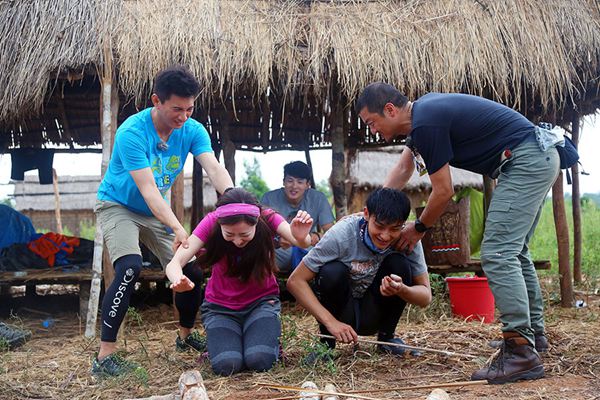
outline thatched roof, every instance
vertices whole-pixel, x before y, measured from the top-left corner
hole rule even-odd
[[[100,176],[60,176],[58,182],[61,210],[83,210],[92,211],[96,202],[97,192],[100,182]],[[55,212],[55,199],[53,185],[40,185],[38,177],[33,175],[26,175],[24,181],[15,182],[14,198],[15,202],[15,209],[19,210],[48,211]],[[205,208],[213,208],[216,202],[216,191],[206,176],[203,178],[203,202]],[[186,175],[184,182],[184,208],[190,208],[192,204],[192,175]]]
[[[369,150],[357,151],[355,156],[351,161],[349,167],[349,180],[355,187],[364,188],[374,188],[383,186],[384,181],[388,173],[397,163],[401,152],[405,149],[405,146],[395,146],[391,147],[387,147],[377,150],[373,149]],[[467,187],[482,188],[483,184],[482,176],[471,172],[453,167],[450,167],[453,185],[457,189]],[[430,190],[431,186],[429,175],[421,176],[415,171],[404,189],[407,192],[417,192]]]
[[[220,139],[220,130],[229,130],[236,145],[263,149],[316,146],[329,142],[330,107],[340,101],[347,107],[366,84],[379,80],[390,82],[414,98],[430,91],[473,93],[498,100],[533,118],[543,115],[568,125],[573,107],[585,115],[600,109],[600,3],[596,0],[530,0],[338,1],[162,0],[17,0],[0,2],[0,129],[3,148],[46,142],[87,145],[100,142],[98,130],[98,83],[94,76],[103,63],[103,50],[112,51],[122,99],[135,98],[120,115],[121,120],[147,99],[151,79],[159,69],[178,62],[189,66],[205,88],[202,97],[204,112],[196,116],[213,127],[214,140]],[[347,130],[367,134],[352,115]],[[80,104],[69,97],[73,90],[86,99]],[[364,137],[357,144],[372,142],[374,138]]]

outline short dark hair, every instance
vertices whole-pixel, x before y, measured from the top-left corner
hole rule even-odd
[[[310,181],[312,176],[312,171],[310,167],[305,163],[301,161],[295,161],[289,163],[284,166],[284,180],[286,176],[304,179]]]
[[[367,198],[366,207],[370,216],[374,217],[379,222],[385,224],[393,224],[406,221],[410,213],[411,208],[409,199],[404,193],[398,190],[390,188],[379,188],[372,192]]]
[[[185,98],[193,97],[197,97],[200,92],[200,84],[194,75],[185,66],[177,65],[165,69],[159,72],[155,78],[153,91],[158,97],[161,102],[168,100],[173,95]]]
[[[393,86],[382,82],[376,82],[368,85],[359,96],[356,102],[356,112],[359,113],[366,107],[369,112],[383,115],[384,104],[391,103],[400,108],[404,107],[408,103],[408,98]]]

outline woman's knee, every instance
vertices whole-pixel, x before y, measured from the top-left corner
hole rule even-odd
[[[265,353],[256,353],[245,356],[245,364],[248,369],[259,372],[267,371],[271,369],[277,361],[277,357],[275,354]]]
[[[240,372],[243,368],[243,362],[241,358],[226,358],[215,362],[211,361],[211,366],[214,373],[221,376],[229,376],[235,373]]]

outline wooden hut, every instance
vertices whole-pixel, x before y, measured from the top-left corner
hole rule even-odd
[[[346,176],[354,149],[382,145],[381,138],[369,134],[352,109],[353,100],[367,83],[383,80],[393,84],[413,99],[429,91],[473,93],[511,106],[532,120],[548,120],[571,130],[577,142],[579,118],[600,109],[600,4],[595,0],[521,0],[491,1],[445,0],[406,2],[398,0],[360,1],[334,0],[197,0],[128,0],[17,0],[0,3],[0,149],[5,153],[20,147],[57,147],[60,151],[79,152],[84,145],[103,144],[103,171],[108,162],[116,124],[146,104],[153,76],[164,67],[178,62],[189,66],[204,86],[195,117],[208,126],[216,153],[223,152],[226,166],[233,177],[235,149],[263,151],[331,147],[333,151],[331,180],[338,216],[347,210]],[[561,233],[561,277],[569,282],[571,272],[565,268],[565,234]],[[196,174],[195,200],[201,198],[200,174]],[[563,188],[555,187],[555,201],[561,202]],[[197,200],[194,205],[196,221],[202,206]],[[564,230],[565,218],[558,218],[560,230]],[[578,176],[574,169],[574,199]]]
[[[362,211],[368,196],[374,189],[383,186],[385,175],[379,172],[389,170],[397,163],[400,153],[405,150],[405,146],[390,146],[381,148],[373,148],[357,151],[350,161],[348,177],[348,206],[349,212]],[[409,181],[403,190],[408,195],[413,209],[422,206],[428,198],[431,191],[431,182],[428,175],[420,176],[415,170]],[[483,182],[480,175],[461,169],[450,167],[455,191],[468,187],[483,189]]]
[[[57,231],[56,209],[59,209],[63,227],[76,236],[80,236],[82,227],[95,225],[95,219],[93,211],[97,196],[97,192],[100,182],[100,176],[59,176],[58,183],[60,197],[57,205],[55,193],[52,185],[40,185],[37,177],[28,175],[24,181],[16,181],[13,197],[15,201],[14,207],[20,212],[28,216],[37,230]],[[216,202],[216,191],[205,174],[203,180],[203,191],[204,207],[203,212],[207,212],[213,209]],[[192,175],[185,175],[183,203],[185,211],[184,221],[189,223],[191,218],[192,196]]]

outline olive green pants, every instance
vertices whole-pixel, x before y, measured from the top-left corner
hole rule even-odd
[[[123,256],[134,254],[141,255],[140,240],[159,260],[164,269],[173,257],[172,245],[174,236],[166,231],[166,227],[155,217],[139,214],[131,211],[119,204],[108,201],[97,200],[94,210],[99,224],[102,230],[104,240],[112,263]]]
[[[498,309],[504,332],[516,331],[534,344],[534,333],[544,333],[543,302],[539,282],[529,251],[528,243],[536,227],[545,197],[558,176],[559,166],[559,158],[557,150],[553,146],[543,153],[536,141],[526,141],[512,150],[513,159],[503,167],[493,194],[487,218],[481,250],[482,267],[486,275]]]

